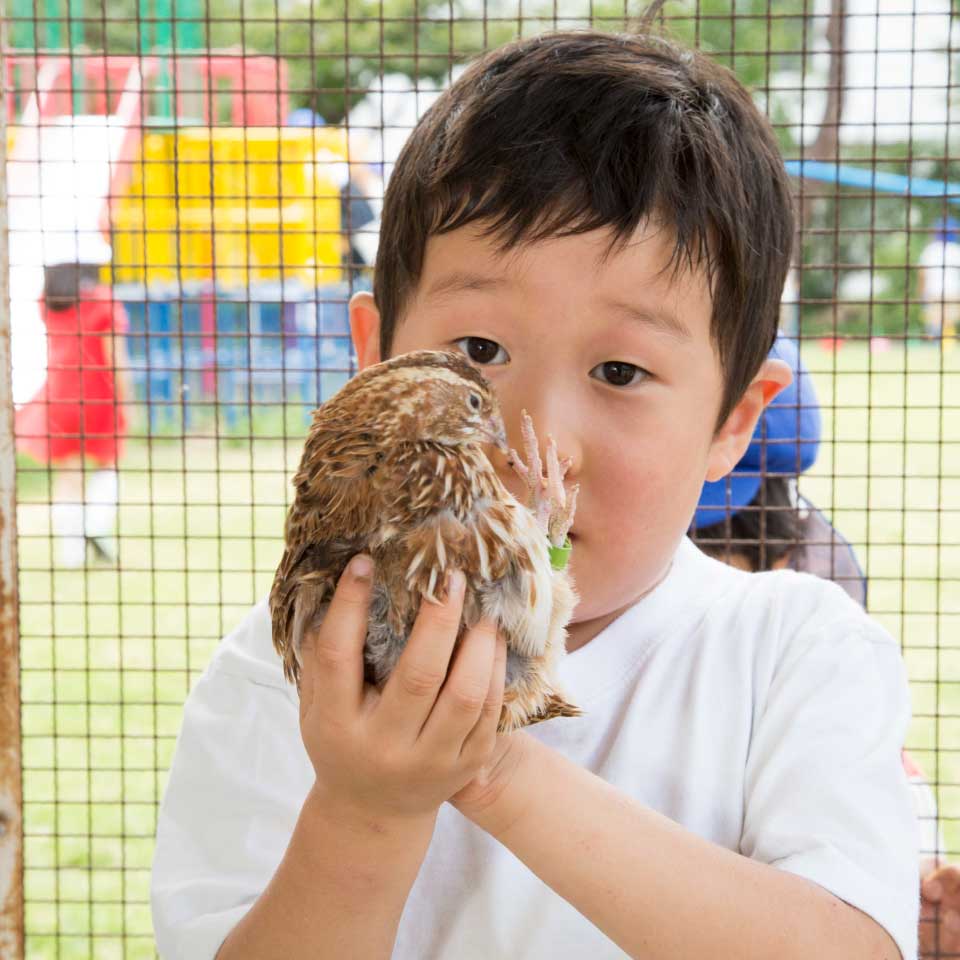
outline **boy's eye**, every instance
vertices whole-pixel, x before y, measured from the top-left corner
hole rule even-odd
[[[491,364],[496,358],[499,351],[506,355],[502,347],[494,341],[480,337],[468,336],[454,341],[472,362],[486,365]]]
[[[642,379],[649,377],[649,372],[633,364],[620,361],[608,361],[596,366],[592,372],[602,370],[604,380],[614,386],[628,386]],[[634,381],[635,375],[640,375],[636,381]]]

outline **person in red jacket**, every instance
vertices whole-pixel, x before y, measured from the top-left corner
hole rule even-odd
[[[77,245],[70,259],[45,264],[41,314],[47,330],[47,376],[44,385],[15,415],[16,449],[54,468],[51,518],[59,561],[66,566],[82,566],[89,547],[98,559],[113,561],[117,555],[113,533],[118,497],[117,463],[121,454],[127,426],[125,404],[130,395],[123,335],[127,328],[126,314],[109,287],[99,283],[100,264],[110,261],[110,247],[100,240]]]

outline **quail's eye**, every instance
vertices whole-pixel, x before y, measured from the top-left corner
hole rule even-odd
[[[508,360],[506,352],[497,342],[484,338],[473,336],[461,337],[454,342],[467,356],[472,362],[482,365],[491,365],[494,361],[498,360],[496,365],[500,365]],[[497,358],[502,354],[503,358]]]
[[[469,396],[469,403],[471,407],[474,411],[479,411],[481,407],[482,403],[480,396],[472,392]]]
[[[598,370],[602,371],[604,381],[613,386],[625,387],[631,386],[650,377],[649,372],[640,367],[630,363],[619,361],[608,361],[597,366],[591,373]]]

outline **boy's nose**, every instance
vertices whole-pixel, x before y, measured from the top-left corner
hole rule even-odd
[[[551,398],[542,404],[524,407],[531,418],[537,438],[539,453],[544,465],[544,475],[546,475],[546,455],[548,438],[552,436],[556,443],[558,459],[562,462],[565,458],[571,461],[565,476],[565,483],[568,488],[575,482],[582,467],[582,444],[579,432],[581,426],[572,420],[569,410],[564,408],[563,403]],[[521,416],[518,415],[506,423],[512,446],[519,452],[523,453],[523,440],[521,430]],[[514,436],[518,442],[513,442]]]

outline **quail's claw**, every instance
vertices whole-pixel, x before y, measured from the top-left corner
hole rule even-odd
[[[533,513],[538,524],[554,546],[562,546],[573,521],[578,487],[567,493],[563,481],[572,463],[572,458],[566,457],[560,461],[555,439],[548,434],[546,452],[546,477],[543,476],[543,464],[539,455],[539,446],[533,426],[532,419],[522,410],[521,429],[526,457],[524,463],[515,450],[510,449],[511,466],[524,483],[528,491],[527,506]]]
[[[561,510],[550,517],[548,528],[548,535],[551,542],[554,546],[561,546],[565,542],[575,514],[577,497],[580,489],[579,483],[571,489],[566,503]]]
[[[514,471],[524,482],[528,489],[531,487],[530,472],[526,465],[515,449],[510,448],[510,455],[509,464]]]
[[[543,487],[542,473],[543,467],[539,454],[539,446],[533,426],[532,419],[526,411],[522,409],[521,432],[531,477],[528,481],[528,485],[532,492],[536,493],[537,486]]]
[[[548,433],[547,454],[547,486],[549,498],[562,508],[565,504],[566,496],[562,481],[562,476],[555,439]]]

